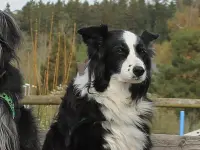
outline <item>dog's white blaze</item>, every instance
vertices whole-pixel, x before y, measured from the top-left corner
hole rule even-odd
[[[145,71],[145,66],[143,62],[137,55],[135,49],[135,47],[137,43],[137,36],[135,34],[128,31],[124,31],[122,38],[125,42],[127,45],[129,49],[129,53],[126,59],[123,63],[121,67],[121,71],[118,77],[119,80],[124,82],[139,83],[145,80],[146,76],[146,70],[145,72],[139,80],[133,80],[134,75],[135,76],[133,72],[133,68],[136,66],[140,66],[144,68]]]

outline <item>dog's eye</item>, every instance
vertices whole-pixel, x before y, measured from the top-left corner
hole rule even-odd
[[[118,45],[114,47],[113,48],[113,52],[114,52],[119,55],[124,56],[126,56],[128,53],[128,49],[127,51],[126,47],[121,44],[122,45]]]
[[[145,49],[143,48],[141,48],[140,51],[141,53],[145,53]]]
[[[141,45],[139,43],[136,47],[136,49],[137,53],[141,54],[145,54],[146,53],[146,49]]]
[[[124,47],[118,46],[113,48],[115,49],[114,50],[119,54],[123,54],[124,53],[123,48]]]
[[[123,51],[121,47],[118,47],[117,50],[118,53],[123,53]]]

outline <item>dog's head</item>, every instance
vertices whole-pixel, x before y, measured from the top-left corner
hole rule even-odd
[[[120,82],[124,82],[134,84],[139,84],[150,78],[151,64],[151,59],[153,55],[153,51],[150,47],[150,43],[158,38],[158,35],[145,31],[139,36],[129,31],[121,30],[116,30],[108,31],[108,28],[105,24],[100,26],[95,26],[79,29],[78,33],[82,35],[84,41],[88,47],[88,56],[90,60],[89,67],[89,73],[90,79],[93,75],[94,79],[94,86],[96,90],[100,92],[104,91],[107,87],[111,78],[116,78]]]
[[[2,69],[4,66],[4,64],[11,62],[9,61],[16,58],[16,54],[15,51],[18,47],[20,43],[21,37],[20,30],[19,28],[12,17],[6,13],[2,11],[0,11],[0,63],[1,61],[0,66]]]

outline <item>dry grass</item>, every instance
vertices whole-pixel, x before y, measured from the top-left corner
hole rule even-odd
[[[32,83],[33,83],[33,63],[32,46],[31,38],[27,34],[23,33],[23,41],[19,50],[18,50],[17,54],[20,59],[20,64],[19,62],[21,72],[24,78],[25,82]],[[41,78],[40,75],[40,69],[41,65],[45,63],[47,55],[47,35],[43,34],[40,34],[38,38],[37,58],[37,75],[40,81]]]
[[[178,114],[176,109],[162,108],[156,108],[155,113],[155,115],[153,121],[152,131],[153,133],[164,134],[179,134],[179,119]],[[58,106],[45,106],[41,105],[43,106],[33,106],[33,110],[34,114],[38,120],[38,123],[41,129],[46,130],[49,128],[58,110]],[[200,120],[198,119],[197,119],[199,115],[197,110],[190,111],[192,110],[186,110],[186,114],[185,127],[185,133],[190,132],[194,130],[196,130],[200,128]]]

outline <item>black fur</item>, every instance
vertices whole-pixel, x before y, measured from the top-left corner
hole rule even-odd
[[[95,97],[89,97],[89,94],[82,95],[80,90],[74,85],[74,80],[69,84],[60,106],[59,111],[54,123],[51,126],[48,132],[43,146],[43,150],[110,150],[102,146],[107,143],[106,142],[103,137],[107,133],[113,134],[109,130],[105,130],[102,125],[102,122],[107,121],[101,110],[104,109],[108,109],[103,105],[99,104],[95,99]],[[97,92],[101,93],[107,90],[112,75],[119,72],[119,67],[126,58],[128,54],[128,47],[123,42],[121,38],[120,38],[124,31],[120,30],[108,31],[107,26],[103,25],[99,26],[91,27],[81,29],[77,32],[83,36],[83,41],[87,44],[88,48],[89,66],[88,64],[89,75],[88,84],[85,85],[88,91],[88,93],[93,94],[90,90],[94,87]],[[137,54],[144,63],[147,70],[147,79],[141,83],[130,85],[131,98],[137,102],[139,99],[143,98],[143,100],[150,101],[145,97],[151,80],[151,59],[153,55],[153,50],[151,49],[149,44],[154,40],[158,38],[158,35],[150,33],[146,31],[138,38],[138,43],[136,47]],[[143,146],[143,150],[149,150],[152,146],[150,138],[150,128],[145,122],[136,127],[146,134],[146,142]],[[152,111],[147,114],[141,114],[139,117],[145,120],[151,121],[152,115]],[[94,74],[94,80],[92,78]]]
[[[17,62],[18,58],[16,56],[16,50],[18,47],[20,43],[21,38],[20,31],[13,18],[9,15],[2,11],[0,11],[0,93],[4,92],[10,96],[11,96],[13,101],[14,101],[16,115],[14,119],[11,117],[13,117],[11,113],[1,114],[0,115],[6,115],[7,119],[11,120],[12,123],[13,121],[13,128],[17,128],[17,133],[12,132],[14,133],[12,134],[17,134],[16,137],[20,138],[15,140],[20,142],[18,142],[20,150],[38,150],[40,149],[40,145],[39,143],[37,127],[35,123],[35,119],[32,115],[31,111],[30,111],[19,104],[20,99],[23,99],[22,88],[23,83],[22,78],[19,69],[11,65],[11,61],[16,60]],[[1,107],[8,107],[4,109],[10,110],[10,109],[7,104],[2,98],[0,101],[4,103],[6,105],[1,105]],[[11,149],[9,147],[8,150],[15,150],[18,149],[10,144]],[[1,140],[6,140],[10,137],[3,139],[1,136]]]
[[[17,122],[18,131],[20,144],[20,150],[40,150],[40,145],[37,125],[35,121],[35,117],[33,117],[31,110],[27,109],[22,106],[21,108],[20,106],[20,117],[18,121]]]
[[[105,119],[99,108],[99,104],[94,101],[87,102],[87,96],[79,98],[77,97],[79,94],[78,92],[76,96],[72,93],[74,93],[73,81],[67,89],[67,91],[60,106],[58,115],[57,116],[57,121],[51,125],[51,129],[49,131],[46,136],[46,139],[43,146],[43,150],[67,150],[65,149],[74,150],[84,149],[87,150],[100,150],[102,149],[102,145],[104,141],[102,137],[102,133],[105,132],[100,123],[101,121],[105,120]],[[86,119],[82,121],[81,122],[82,119]]]

